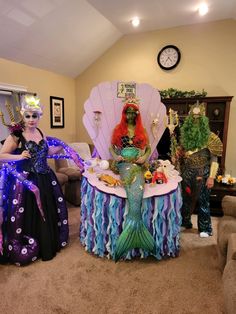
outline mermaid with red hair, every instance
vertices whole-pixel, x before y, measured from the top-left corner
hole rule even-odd
[[[122,113],[121,121],[115,128],[113,132],[110,151],[116,163],[119,173],[124,184],[127,195],[128,205],[128,213],[125,221],[123,230],[116,243],[115,255],[114,257],[116,261],[127,254],[129,250],[136,248],[141,248],[150,253],[155,253],[155,241],[142,220],[142,214],[141,210],[143,197],[145,180],[144,179],[144,169],[143,165],[150,155],[151,150],[147,134],[145,129],[143,126],[139,109],[138,102],[134,97],[126,101]]]
[[[138,147],[142,149],[147,146],[148,140],[146,132],[142,124],[141,115],[140,117],[138,105],[134,103],[126,103],[123,109],[122,114],[121,122],[118,124],[114,130],[112,138],[112,145],[114,145],[118,147],[122,147],[123,144],[122,141],[123,138],[128,136],[129,131],[128,129],[128,125],[127,120],[132,118],[132,115],[135,115],[136,117],[133,140],[132,138],[134,146]],[[130,128],[133,126],[132,122],[131,120],[131,124],[129,127]]]

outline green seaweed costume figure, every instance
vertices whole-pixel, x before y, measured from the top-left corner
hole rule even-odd
[[[183,179],[182,184],[183,203],[182,210],[182,226],[188,229],[192,227],[191,216],[197,204],[198,218],[198,229],[200,237],[207,237],[212,235],[212,229],[210,213],[210,202],[209,204],[210,190],[214,184],[214,179],[217,173],[218,167],[217,156],[221,156],[222,152],[222,143],[217,135],[210,131],[208,118],[205,115],[205,108],[203,104],[192,106],[189,115],[185,120],[180,130],[181,134],[180,139],[183,150],[181,156],[180,160],[181,175]]]
[[[117,167],[122,180],[124,182],[128,203],[128,213],[125,222],[124,229],[118,239],[116,244],[115,257],[115,261],[117,261],[129,251],[134,248],[141,248],[151,253],[154,253],[155,247],[155,242],[152,236],[142,221],[142,214],[141,210],[145,183],[143,172],[143,165],[149,156],[151,151],[146,132],[142,124],[139,108],[136,99],[132,98],[127,100],[123,108],[121,122],[115,127],[112,138],[112,145],[110,149],[112,155],[116,162]]]

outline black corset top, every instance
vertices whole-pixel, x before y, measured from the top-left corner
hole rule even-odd
[[[19,162],[18,165],[21,169],[19,170],[23,171],[39,173],[44,174],[49,172],[50,168],[47,163],[48,147],[47,141],[43,138],[37,144],[36,142],[31,140],[27,141],[26,140],[23,135],[20,137],[21,149],[20,147],[20,152],[27,150],[30,152],[31,158],[29,159],[25,159]],[[40,132],[42,135],[41,131]]]

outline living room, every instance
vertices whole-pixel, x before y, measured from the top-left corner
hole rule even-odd
[[[54,136],[68,143],[75,142],[85,142],[93,144],[83,123],[84,105],[93,87],[100,83],[118,80],[128,82],[148,83],[158,90],[177,89],[183,91],[205,91],[209,97],[226,96],[233,96],[230,105],[225,162],[225,172],[236,178],[236,168],[235,159],[236,143],[234,139],[236,115],[235,57],[236,53],[236,19],[227,17],[219,19],[169,26],[142,32],[136,31],[124,34],[119,31],[114,31],[113,42],[103,52],[102,48],[97,57],[77,74],[71,73],[66,75],[59,71],[53,71],[44,66],[35,65],[20,61],[20,48],[16,49],[19,59],[4,52],[0,53],[0,82],[12,85],[23,86],[29,91],[38,94],[44,107],[44,114],[40,122],[40,126],[48,136]],[[0,266],[3,307],[1,313],[13,312],[18,313],[129,313],[225,313],[223,293],[222,274],[220,270],[216,253],[217,237],[216,232],[220,217],[213,217],[213,238],[198,240],[195,220],[193,232],[182,234],[180,257],[159,262],[140,260],[130,261],[126,263],[114,263],[110,260],[96,258],[86,252],[81,246],[78,239],[79,231],[78,207],[70,206],[70,231],[71,245],[58,255],[55,261],[44,263],[40,262],[21,268],[3,265]],[[158,54],[165,45],[174,45],[181,51],[181,59],[177,66],[170,71],[162,69],[157,62]],[[64,99],[64,128],[51,128],[50,95]],[[33,49],[27,38],[20,38],[22,47],[29,44],[29,49]],[[36,38],[39,46],[47,50],[42,38]],[[63,42],[63,37],[56,35],[54,39]],[[73,43],[66,48],[73,51]],[[62,20],[65,31],[68,25]],[[66,56],[64,62],[69,64],[69,60]],[[167,12],[166,19],[170,19]],[[83,52],[83,45],[79,48]],[[17,32],[17,28],[11,32]]]

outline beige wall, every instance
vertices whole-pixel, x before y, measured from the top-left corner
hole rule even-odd
[[[0,82],[27,86],[29,91],[35,92],[39,95],[44,106],[44,115],[39,125],[46,134],[58,137],[67,142],[78,141],[91,141],[82,123],[83,105],[93,87],[103,81],[121,80],[128,81],[146,82],[160,89],[164,89],[172,87],[184,90],[199,90],[203,88],[208,92],[208,96],[235,96],[231,104],[226,161],[226,169],[236,176],[236,163],[234,162],[236,149],[236,141],[234,140],[236,115],[236,23],[235,19],[216,22],[175,28],[125,36],[114,45],[100,58],[81,75],[76,80],[50,72],[9,61],[0,58]],[[159,50],[166,44],[175,44],[180,48],[182,55],[181,61],[177,68],[169,72],[161,71],[156,62],[156,57]],[[49,99],[51,95],[65,98],[65,129],[50,129],[50,108]]]
[[[166,89],[171,87],[183,90],[191,90],[200,91],[204,88],[208,92],[208,96],[235,96],[231,104],[226,160],[226,171],[232,171],[232,175],[236,176],[236,165],[235,161],[236,149],[235,133],[236,129],[236,28],[236,20],[227,20],[217,22],[187,26],[139,34],[125,36],[115,44],[100,58],[81,75],[76,80],[77,122],[77,138],[81,141],[86,141],[91,142],[85,129],[82,124],[83,104],[88,97],[91,89],[99,83],[105,81],[119,80],[128,81],[135,81],[141,83],[148,83],[159,89]],[[165,72],[159,68],[156,62],[156,57],[158,52],[163,46],[168,44],[173,44],[179,47],[182,54],[182,58],[180,63],[177,68],[169,72]]]
[[[57,137],[67,142],[71,142],[76,139],[75,134],[76,127],[75,126],[76,120],[75,109],[76,111],[75,100],[75,80],[64,76],[58,75],[54,73],[42,70],[6,60],[4,59],[0,59],[0,82],[16,85],[22,85],[27,87],[28,91],[37,93],[41,100],[41,102],[44,106],[44,113],[40,123],[40,128],[48,135]],[[65,128],[50,129],[50,96],[60,97],[64,98],[65,122]]]

